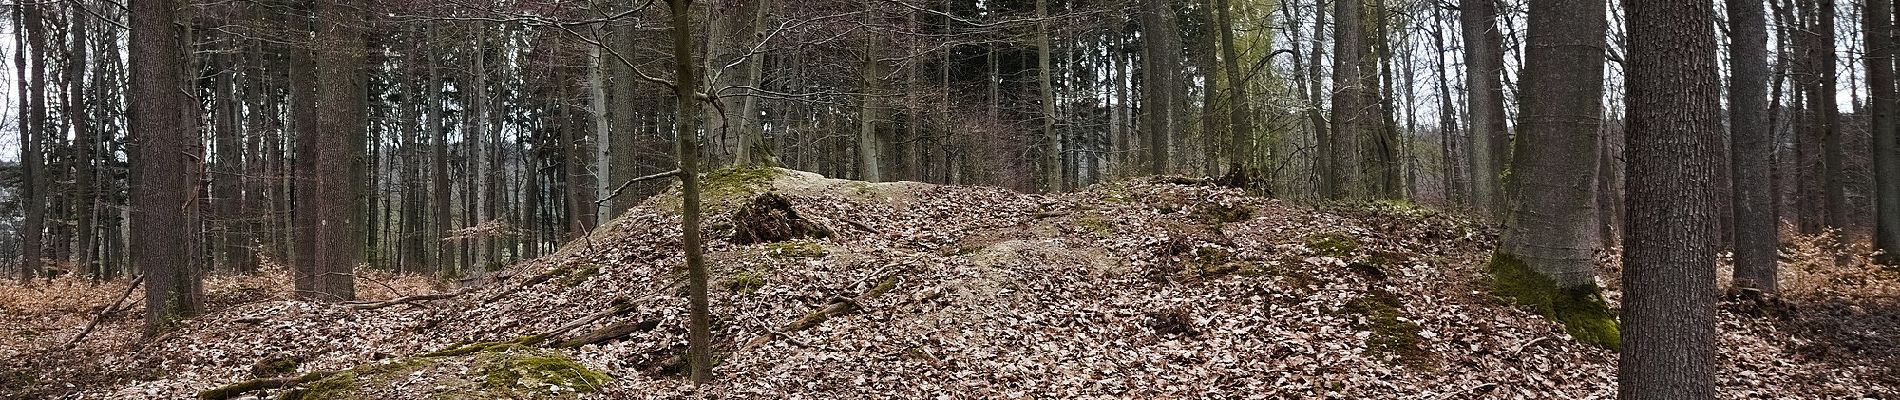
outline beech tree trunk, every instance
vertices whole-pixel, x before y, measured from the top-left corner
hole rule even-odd
[[[1503,171],[1504,138],[1508,135],[1503,104],[1503,39],[1497,23],[1498,13],[1495,0],[1461,0],[1460,5],[1466,69],[1468,111],[1470,123],[1469,144],[1466,148],[1466,159],[1469,163],[1471,205],[1481,214],[1495,216],[1502,214],[1504,202],[1500,175]]]
[[[1521,101],[1522,128],[1516,146],[1508,192],[1519,196],[1511,205],[1500,244],[1500,255],[1514,257],[1557,284],[1557,288],[1594,287],[1594,251],[1597,245],[1596,170],[1602,109],[1606,20],[1606,6],[1601,0],[1533,0],[1530,5],[1527,68],[1522,80],[1526,95]]]

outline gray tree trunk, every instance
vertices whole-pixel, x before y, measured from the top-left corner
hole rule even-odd
[[[1602,109],[1606,20],[1604,3],[1596,0],[1534,0],[1530,3],[1527,66],[1522,83],[1526,93],[1521,106],[1522,131],[1515,141],[1516,147],[1509,184],[1519,197],[1511,203],[1500,245],[1500,255],[1514,257],[1563,288],[1594,285],[1594,252],[1596,245],[1596,170]]]
[[[676,98],[675,131],[677,138],[677,154],[682,185],[682,241],[687,263],[689,286],[689,353],[687,359],[691,379],[700,385],[709,382],[711,377],[710,317],[708,295],[708,272],[701,253],[699,187],[697,173],[698,153],[696,137],[695,89],[698,85],[694,70],[691,28],[691,12],[688,0],[668,0],[671,12],[672,54],[676,68],[675,94]]]
[[[1482,214],[1495,217],[1503,213],[1503,203],[1500,175],[1503,171],[1503,158],[1506,124],[1503,103],[1503,55],[1502,34],[1497,25],[1498,13],[1495,0],[1460,0],[1460,6],[1466,68],[1468,112],[1471,127],[1466,148],[1467,171],[1470,175],[1471,205]]]
[[[1767,36],[1765,14],[1762,0],[1726,0],[1729,23],[1730,53],[1729,118],[1732,191],[1731,206],[1735,282],[1740,285],[1752,285],[1771,292],[1775,290],[1778,221],[1773,204],[1771,180],[1771,161],[1774,150],[1772,128],[1767,122]]]

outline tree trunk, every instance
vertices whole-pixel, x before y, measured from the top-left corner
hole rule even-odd
[[[1774,213],[1770,169],[1774,149],[1771,126],[1767,124],[1767,105],[1766,24],[1762,0],[1726,0],[1726,7],[1729,18],[1730,58],[1729,113],[1732,196],[1732,229],[1735,281],[1739,285],[1751,285],[1770,292],[1776,291],[1777,217]],[[1869,45],[1874,44],[1873,38],[1869,35]]]
[[[1495,0],[1460,0],[1460,7],[1465,46],[1464,56],[1467,72],[1467,111],[1470,115],[1469,144],[1466,149],[1471,188],[1471,204],[1480,214],[1495,217],[1501,215],[1504,207],[1500,176],[1503,166],[1504,139],[1507,135],[1503,99],[1503,57],[1502,34],[1497,25],[1498,13]]]
[[[1822,145],[1822,170],[1826,223],[1829,228],[1845,229],[1850,227],[1848,206],[1846,201],[1843,150],[1836,91],[1836,70],[1837,58],[1834,47],[1836,37],[1835,26],[1836,11],[1833,0],[1820,0],[1817,5],[1819,11],[1815,55],[1818,59],[1816,69],[1819,88],[1815,99],[1820,119],[1819,133]]]
[[[289,169],[294,178],[288,188],[293,193],[284,210],[292,212],[292,269],[294,288],[299,297],[310,298],[321,292],[320,278],[326,273],[316,256],[321,250],[317,247],[316,234],[315,189],[318,163],[316,154],[321,130],[318,124],[318,83],[315,78],[313,51],[309,43],[287,45],[288,56],[286,60],[290,90],[288,111],[294,133],[294,167]],[[289,25],[300,38],[312,27],[311,5],[301,2],[292,12]]]
[[[364,242],[357,236],[361,231],[361,181],[355,170],[364,160],[362,149],[367,120],[366,111],[361,102],[367,97],[365,73],[367,47],[362,30],[367,11],[364,3],[318,2],[316,14],[318,23],[315,58],[316,108],[321,111],[316,117],[317,132],[313,148],[299,149],[299,157],[313,157],[315,162],[310,188],[303,204],[313,215],[312,235],[305,240],[314,242],[314,271],[319,274],[315,292],[305,296],[322,301],[354,301],[354,268],[360,259]]]
[[[1439,127],[1442,166],[1441,173],[1446,203],[1453,206],[1468,205],[1467,188],[1469,177],[1466,171],[1466,163],[1462,160],[1464,139],[1459,135],[1460,131],[1457,120],[1457,112],[1451,93],[1451,87],[1448,77],[1450,68],[1443,57],[1433,57],[1438,89]],[[1434,9],[1433,16],[1434,23],[1432,31],[1433,47],[1440,55],[1447,52],[1444,42],[1445,21],[1442,14]]]
[[[131,2],[131,36],[130,126],[133,138],[134,192],[131,225],[136,239],[132,242],[135,263],[146,275],[146,337],[155,336],[161,328],[202,312],[200,277],[188,257],[190,231],[181,211],[193,201],[191,161],[202,150],[194,136],[196,110],[185,89],[190,77],[185,65],[189,52],[188,30],[178,14],[184,7],[176,0],[140,0]]]
[[[95,212],[97,208],[95,175],[96,141],[97,133],[92,130],[92,121],[87,118],[85,74],[88,66],[88,49],[90,18],[74,20],[70,28],[71,44],[67,68],[67,118],[73,130],[75,157],[71,162],[75,170],[72,192],[73,218],[76,224],[75,273],[92,273],[92,277],[99,278],[93,250],[95,246]],[[82,5],[78,2],[69,3],[72,15],[80,15]],[[94,87],[100,86],[104,77],[95,77],[93,83]]]
[[[1896,133],[1894,114],[1900,105],[1895,86],[1894,74],[1893,21],[1893,0],[1867,0],[1867,7],[1864,13],[1868,69],[1868,79],[1871,96],[1872,132],[1872,146],[1875,181],[1875,234],[1873,242],[1875,248],[1884,251],[1882,259],[1877,261],[1890,265],[1900,265],[1900,139]],[[1772,251],[1767,266],[1773,267]],[[1738,276],[1740,256],[1738,249]]]
[[[1036,26],[1035,41],[1037,48],[1037,78],[1039,86],[1040,119],[1040,136],[1043,143],[1043,153],[1041,169],[1044,188],[1047,192],[1059,192],[1064,191],[1061,157],[1062,150],[1059,136],[1055,129],[1056,112],[1054,90],[1051,74],[1051,55],[1047,4],[1048,0],[1035,0],[1037,22]]]
[[[1529,13],[1527,66],[1522,82],[1526,95],[1521,104],[1522,134],[1517,137],[1508,192],[1518,196],[1510,205],[1499,248],[1490,265],[1506,295],[1541,306],[1548,300],[1555,315],[1578,340],[1614,348],[1617,335],[1614,324],[1598,296],[1594,270],[1598,228],[1596,215],[1597,165],[1603,91],[1606,5],[1600,0],[1531,0]],[[1552,285],[1528,286],[1506,281],[1514,269],[1527,269]]]
[[[1161,0],[1142,0],[1147,12],[1141,13],[1141,27],[1143,34],[1143,76],[1140,101],[1144,128],[1147,144],[1149,173],[1157,176],[1171,171],[1169,156],[1170,139],[1176,129],[1177,120],[1175,106],[1178,102],[1176,97],[1179,93],[1176,75],[1181,63],[1179,40],[1175,20],[1175,14],[1170,2]]]
[[[882,162],[881,151],[881,141],[878,137],[876,120],[879,116],[880,99],[876,94],[879,89],[878,68],[878,38],[874,36],[866,36],[864,46],[864,59],[860,69],[863,92],[859,117],[859,128],[857,138],[858,163],[860,180],[871,182],[878,182],[882,180],[881,167]],[[873,24],[872,13],[866,13],[865,24]]]
[[[708,297],[708,272],[702,258],[699,227],[700,211],[697,144],[695,139],[694,90],[698,86],[694,71],[689,0],[669,0],[672,18],[672,47],[676,74],[675,91],[677,106],[675,125],[678,146],[677,154],[682,185],[682,241],[686,257],[689,283],[689,354],[687,359],[691,380],[702,385],[710,381],[711,354],[710,337],[710,317]]]
[[[1366,8],[1362,0],[1335,0],[1333,17],[1336,22],[1332,81],[1334,85],[1331,113],[1331,149],[1330,166],[1325,171],[1334,183],[1325,197],[1334,200],[1362,200],[1367,198],[1367,177],[1361,173],[1365,168],[1360,152],[1363,138],[1369,131],[1368,126],[1377,126],[1375,121],[1364,121],[1367,102],[1378,99],[1367,99],[1362,59],[1364,55],[1364,12]]]
[[[1629,36],[1627,101],[1628,189],[1629,230],[1623,264],[1623,352],[1618,364],[1619,399],[1708,399],[1714,397],[1715,341],[1715,250],[1713,197],[1715,182],[1712,147],[1719,141],[1719,117],[1713,7],[1711,0],[1625,0]]]
[[[1230,93],[1228,108],[1229,117],[1228,126],[1231,135],[1230,144],[1233,155],[1229,161],[1229,174],[1236,174],[1243,182],[1252,179],[1256,174],[1252,171],[1255,153],[1251,118],[1252,114],[1247,81],[1247,72],[1240,69],[1238,51],[1235,46],[1233,33],[1236,28],[1233,15],[1231,0],[1215,0],[1214,8],[1217,10],[1220,46]]]
[[[23,285],[31,285],[33,280],[41,274],[45,212],[44,177],[41,145],[48,133],[45,99],[46,78],[44,60],[45,39],[42,4],[16,5],[16,10],[24,25],[24,46],[16,48],[16,65],[30,73],[30,80],[23,81],[22,104],[26,107],[21,125],[21,188],[19,196],[24,212],[24,219],[21,229],[21,280]]]

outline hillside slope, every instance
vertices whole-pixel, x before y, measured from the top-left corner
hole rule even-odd
[[[676,376],[685,342],[685,306],[676,196],[660,195],[551,255],[511,266],[481,284],[434,300],[325,304],[279,299],[235,305],[186,322],[181,330],[145,345],[122,333],[81,343],[82,366],[104,371],[80,379],[38,372],[36,395],[85,398],[184,398],[206,394],[274,398],[294,389],[308,398],[673,398],[700,395],[735,398],[1237,398],[1608,398],[1613,396],[1615,353],[1576,343],[1550,322],[1491,297],[1478,267],[1493,234],[1456,216],[1398,204],[1315,209],[1182,179],[1125,180],[1059,196],[1022,194],[991,188],[844,181],[791,170],[726,170],[708,175],[708,264],[713,268],[717,383],[697,388]],[[1841,267],[1790,278],[1859,281],[1813,285],[1812,297],[1791,292],[1785,303],[1724,302],[1723,397],[1832,398],[1897,393],[1895,274],[1859,267]],[[56,357],[42,348],[13,351],[23,359]],[[130,320],[105,329],[130,329]]]

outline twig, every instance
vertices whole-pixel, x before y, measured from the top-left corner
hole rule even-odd
[[[1536,344],[1549,339],[1551,337],[1546,336],[1542,337],[1538,337],[1517,346],[1512,350],[1512,356],[1520,354],[1528,348]]]
[[[129,297],[132,292],[145,280],[145,274],[139,274],[127,287],[118,299],[110,305],[104,308],[86,325],[84,329],[73,338],[63,345],[61,349],[68,350],[73,348],[88,335],[92,332],[108,313],[112,312]]]
[[[596,205],[604,204],[621,194],[623,190],[635,183],[643,181],[670,177],[679,174],[681,170],[676,169],[655,174],[634,178],[624,183],[618,187],[610,194],[596,201]]]

